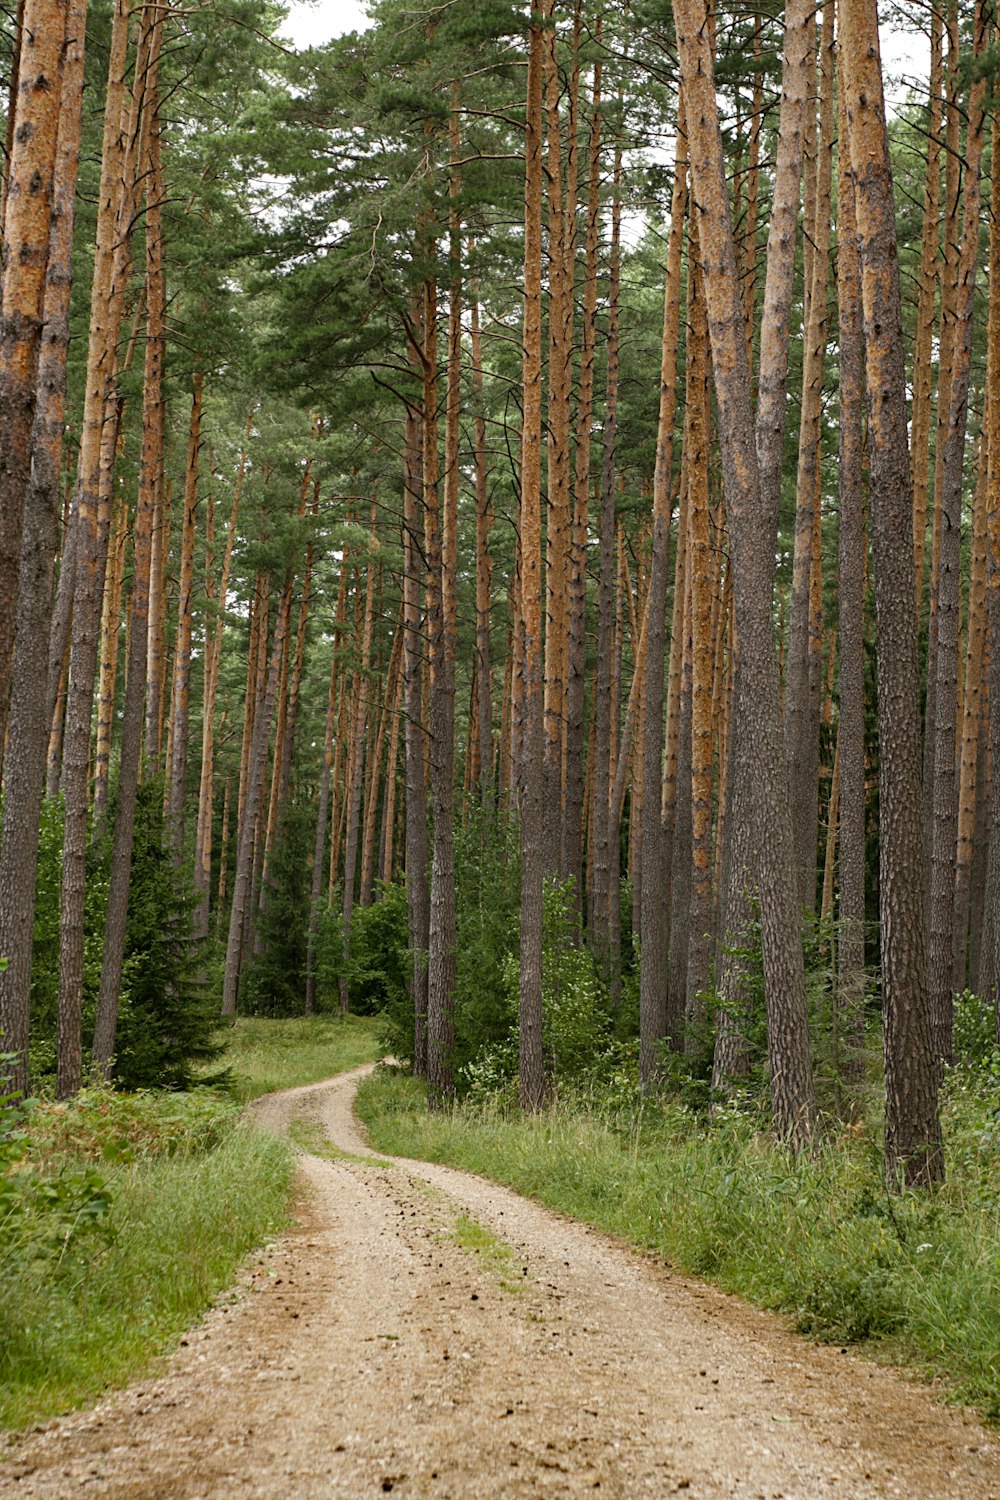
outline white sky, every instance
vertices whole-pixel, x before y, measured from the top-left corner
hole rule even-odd
[[[283,30],[298,49],[321,44],[348,31],[365,29],[371,24],[362,4],[357,0],[291,0],[288,17]],[[886,90],[890,105],[905,96],[906,84],[913,82],[925,86],[929,64],[929,42],[926,34],[893,29],[884,23],[881,29],[883,64],[886,77]]]

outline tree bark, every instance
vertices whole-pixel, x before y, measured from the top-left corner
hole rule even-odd
[[[43,329],[66,35],[69,12],[68,0],[26,0],[20,36],[15,124],[7,172],[4,211],[4,257],[0,323],[0,408],[5,416],[0,428],[0,758],[6,735],[9,693],[17,614],[18,583],[26,493],[31,473],[31,439],[38,395],[38,368]]]
[[[863,1081],[865,969],[865,707],[864,664],[865,532],[863,482],[864,351],[860,271],[842,51],[838,57],[838,216],[839,417],[838,746],[840,764],[838,957],[836,1023],[843,1046],[841,1069],[848,1089],[856,1089]],[[847,1100],[852,1113],[859,1101]]]
[[[804,1146],[814,1128],[814,1101],[803,962],[796,897],[787,769],[784,762],[777,664],[774,648],[771,602],[773,559],[753,432],[750,379],[742,310],[705,6],[700,0],[676,0],[675,15],[691,152],[692,198],[700,210],[699,224],[731,546],[736,627],[746,673],[747,730],[760,755],[753,789],[762,922],[772,1107],[776,1132],[795,1146]]]
[[[912,554],[898,542],[912,530],[912,490],[909,464],[904,357],[894,204],[879,51],[876,0],[843,0],[840,44],[858,232],[868,398],[870,487],[874,552],[878,658],[881,963],[885,1036],[886,1108],[886,1171],[891,1184],[900,1173],[908,1183],[931,1182],[943,1174],[935,1060],[932,1048],[924,950],[920,784],[919,689]]]
[[[4,1051],[15,1058],[0,1087],[26,1096],[28,1089],[28,1043],[32,946],[41,802],[51,713],[38,685],[47,675],[47,616],[52,593],[53,561],[57,545],[71,284],[75,191],[80,144],[84,57],[85,0],[77,0],[68,7],[62,69],[62,94],[52,189],[51,218],[43,312],[44,331],[38,356],[37,387],[30,444],[32,463],[24,505],[10,706],[10,743],[4,771],[3,829],[0,839],[0,951],[9,962],[0,973],[0,1034]]]
[[[245,929],[249,919],[255,842],[266,769],[268,748],[283,654],[290,621],[292,581],[290,576],[284,588],[277,618],[262,702],[254,719],[247,790],[243,821],[239,832],[234,877],[233,899],[230,914],[223,984],[222,1016],[235,1019],[237,1004]]]
[[[523,632],[523,662],[522,753],[520,787],[521,863],[519,1020],[519,1074],[521,1107],[527,1110],[540,1110],[544,1094],[542,1026],[542,936],[544,855],[542,831],[543,792],[542,517],[540,457],[542,438],[542,325],[541,292],[542,250],[542,132],[543,16],[533,2],[530,22],[525,145],[525,225],[523,281],[521,480],[520,526],[521,576],[520,614]]]
[[[153,528],[157,497],[163,485],[164,428],[163,370],[166,347],[166,291],[164,270],[161,206],[164,194],[160,160],[160,117],[158,73],[165,13],[159,11],[150,54],[148,155],[146,163],[146,245],[147,331],[143,391],[142,445],[133,550],[133,582],[125,691],[122,718],[121,756],[105,936],[92,1057],[94,1072],[106,1081],[110,1076],[115,1049],[127,920],[137,792],[140,776],[148,638],[148,620]]]

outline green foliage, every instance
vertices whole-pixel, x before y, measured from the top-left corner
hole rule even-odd
[[[193,1079],[192,1065],[215,1057],[216,1002],[203,976],[204,955],[192,938],[193,894],[185,869],[178,868],[162,840],[162,783],[152,780],[140,788],[137,803],[114,1071],[115,1081],[126,1090],[187,1087]],[[61,799],[45,800],[42,810],[32,968],[31,1077],[44,1087],[55,1071],[55,1039],[59,976],[59,938],[63,813]],[[88,852],[84,921],[83,1027],[85,1047],[93,1033],[103,953],[114,820],[114,796],[102,828]]]
[[[397,1010],[408,1004],[407,985],[410,969],[406,893],[402,885],[377,882],[371,906],[354,908],[350,939],[349,988],[351,1012],[361,1015],[375,1015],[384,1009]]]
[[[612,1083],[531,1118],[506,1112],[495,1098],[428,1114],[421,1085],[381,1069],[360,1088],[358,1107],[376,1149],[448,1163],[492,1177],[759,1303],[789,1313],[803,1332],[835,1343],[878,1340],[885,1356],[946,1380],[956,1399],[977,1404],[992,1420],[1000,1420],[1000,1387],[995,1312],[1000,1296],[1000,1175],[1000,1134],[994,1129],[996,1098],[952,1087],[944,1114],[950,1181],[939,1193],[887,1193],[877,1130],[869,1121],[831,1138],[811,1155],[794,1159],[769,1141],[755,1117],[734,1106],[703,1117],[676,1103],[657,1105]]]
[[[230,1092],[242,1102],[276,1090],[316,1082],[375,1059],[379,1054],[377,1035],[379,1022],[374,1018],[335,1015],[279,1019],[240,1017],[234,1025],[220,1029],[217,1039],[223,1047]]]
[[[103,1237],[80,1238],[77,1254],[6,1266],[0,1293],[0,1423],[18,1426],[41,1420],[93,1398],[110,1383],[122,1382],[144,1370],[230,1283],[241,1257],[285,1226],[293,1162],[286,1142],[233,1122],[213,1149],[182,1156],[146,1156],[110,1169],[106,1178],[111,1199]]]
[[[280,822],[267,873],[266,901],[257,919],[255,949],[246,974],[243,1006],[251,1015],[288,1016],[302,1014],[306,980],[307,943],[311,895],[311,867],[316,813],[305,803],[291,797]]]

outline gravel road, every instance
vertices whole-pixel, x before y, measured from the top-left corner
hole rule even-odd
[[[113,1497],[117,1500],[213,1500],[217,1497],[431,1497],[682,1496],[695,1500],[870,1500],[1000,1500],[1000,1445],[970,1415],[938,1404],[931,1392],[846,1352],[810,1345],[782,1323],[483,1179],[435,1165],[371,1156],[351,1112],[361,1069],[325,1083],[270,1096],[255,1105],[261,1124],[278,1131],[300,1118],[314,1144],[324,1131],[335,1159],[304,1152],[298,1226],[250,1267],[237,1291],[194,1329],[158,1375],[105,1399],[95,1410],[70,1416],[0,1445],[0,1497]]]

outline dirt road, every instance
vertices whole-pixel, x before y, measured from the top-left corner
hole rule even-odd
[[[664,1496],[678,1493],[694,1500],[857,1500],[893,1495],[915,1500],[1000,1500],[1000,1446],[967,1415],[939,1406],[929,1392],[835,1349],[812,1347],[776,1320],[700,1284],[668,1273],[604,1237],[483,1180],[445,1168],[370,1156],[350,1111],[359,1072],[258,1102],[260,1120],[275,1130],[299,1119],[298,1136],[339,1159],[304,1154],[305,1193],[299,1227],[254,1266],[238,1298],[214,1311],[170,1360],[166,1372],[0,1449],[0,1497],[114,1497],[118,1500],[213,1500],[217,1497],[419,1497]]]

